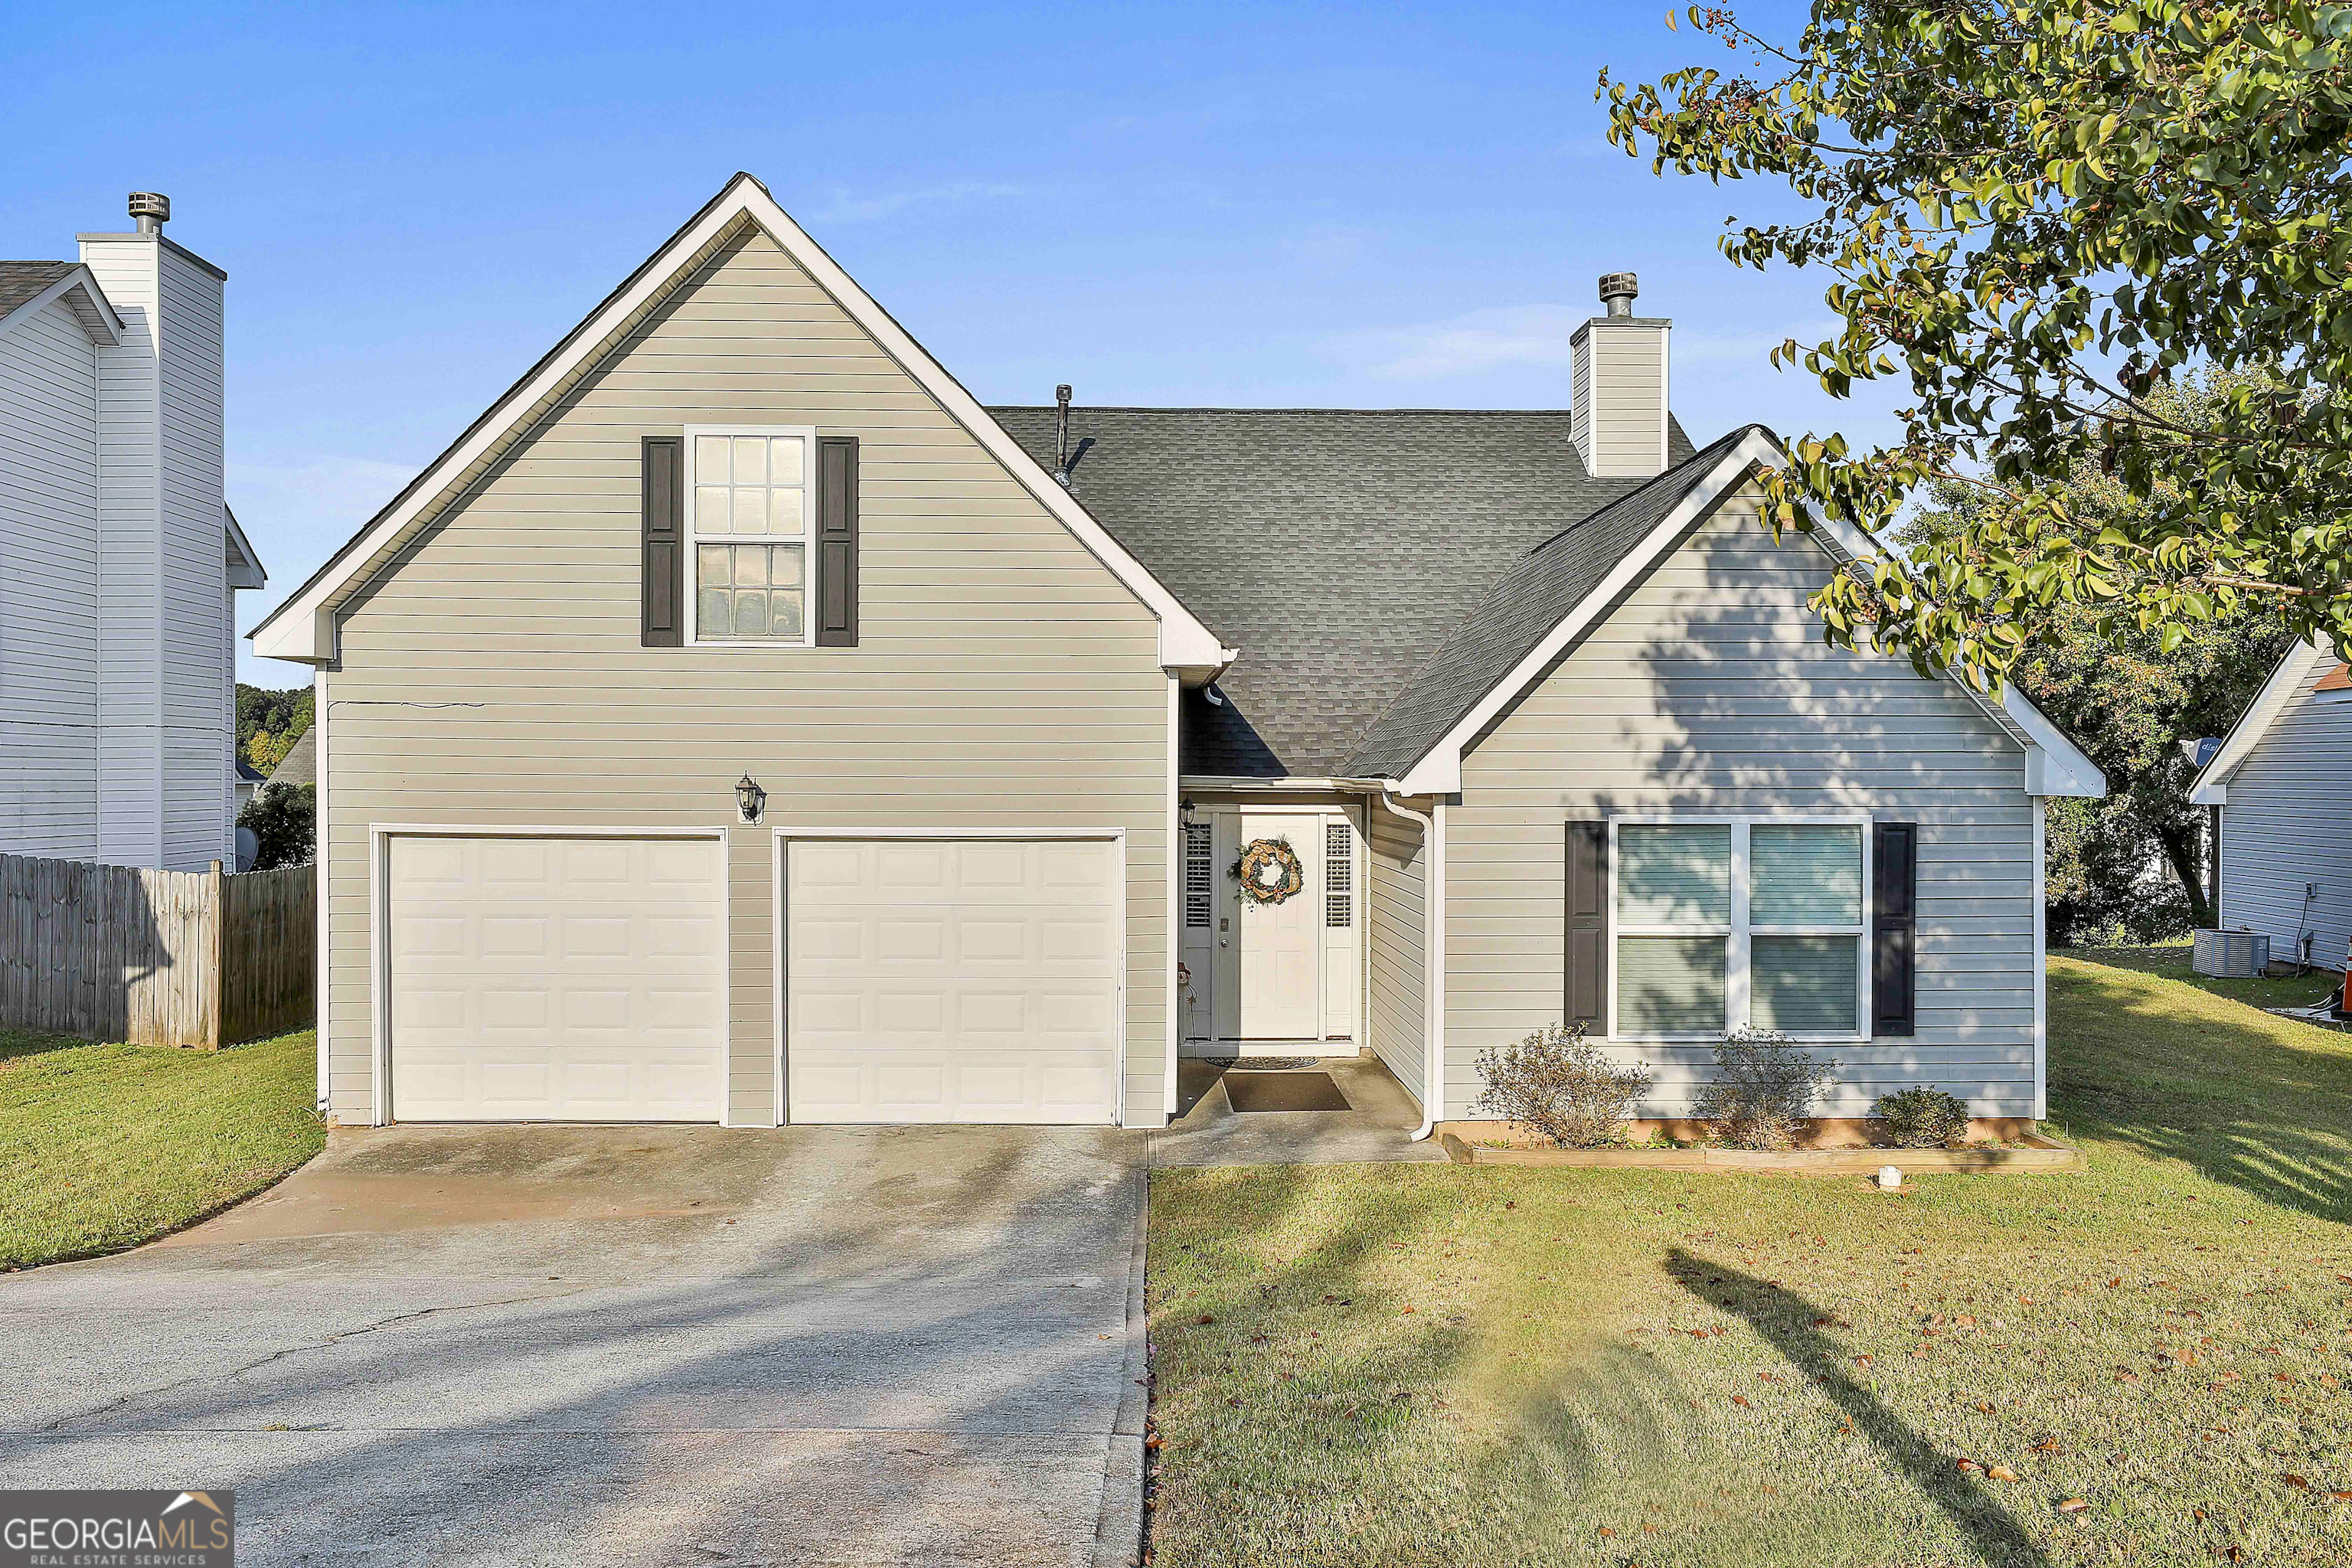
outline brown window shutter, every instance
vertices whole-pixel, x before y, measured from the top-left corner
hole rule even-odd
[[[642,442],[642,601],[641,646],[682,647],[685,546],[683,536],[683,437],[646,437]]]
[[[819,443],[815,643],[821,647],[856,647],[858,640],[858,443],[856,437],[825,437]]]
[[[1909,1037],[1915,1033],[1917,826],[1914,824],[1885,823],[1874,825],[1873,844],[1872,1035]]]
[[[1570,821],[1566,826],[1565,924],[1564,936],[1564,1023],[1583,1023],[1591,1035],[1607,1032],[1606,984],[1609,933],[1607,823],[1599,821]]]

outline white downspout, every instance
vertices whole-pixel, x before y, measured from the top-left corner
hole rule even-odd
[[[1423,1123],[1412,1136],[1415,1142],[1427,1140],[1442,1115],[1444,1092],[1444,802],[1434,802],[1430,815],[1400,805],[1391,795],[1391,785],[1384,784],[1379,798],[1384,808],[1422,826],[1426,862],[1424,923],[1425,997]]]

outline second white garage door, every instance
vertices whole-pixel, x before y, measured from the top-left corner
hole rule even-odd
[[[1113,840],[805,840],[788,845],[785,933],[787,1100],[793,1122],[966,1122],[1110,1124],[1118,1118],[1123,922],[1121,854]]]

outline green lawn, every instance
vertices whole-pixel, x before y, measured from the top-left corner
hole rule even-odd
[[[314,1037],[309,1030],[215,1053],[104,1044],[0,1030],[0,1270],[119,1250],[184,1225],[267,1186],[311,1157],[323,1144],[323,1126],[314,1111]]]
[[[2352,1041],[2135,968],[2052,960],[2053,1125],[2089,1154],[2087,1173],[2039,1177],[1927,1177],[1894,1197],[1845,1179],[1415,1165],[1158,1172],[1152,1185],[1150,1293],[1161,1468],[1154,1529],[1157,1568],[1210,1564],[1967,1564],[2341,1563],[2352,1560]]]

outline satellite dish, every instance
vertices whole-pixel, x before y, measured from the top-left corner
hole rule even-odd
[[[259,847],[257,834],[249,826],[238,826],[236,830],[235,866],[236,872],[243,873],[251,870],[258,857]]]

